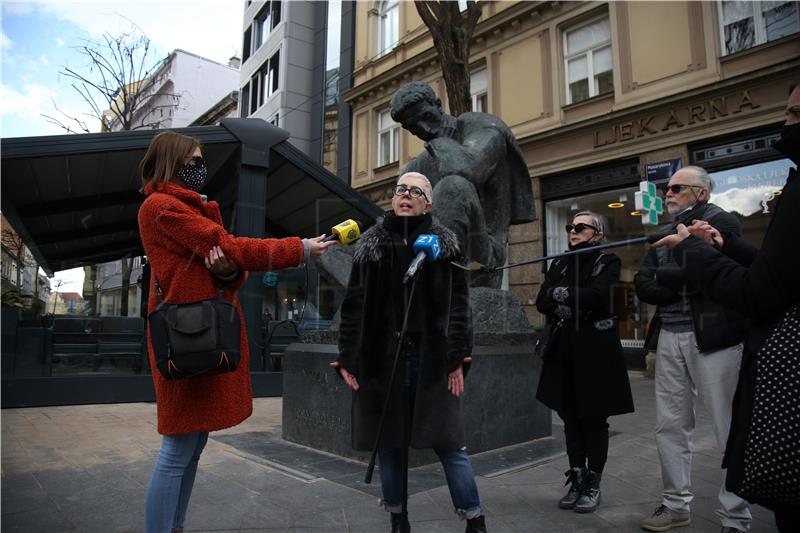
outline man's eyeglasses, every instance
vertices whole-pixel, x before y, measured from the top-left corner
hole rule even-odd
[[[707,187],[697,185],[679,184],[671,185],[665,187],[665,195],[669,190],[674,194],[678,194],[686,188],[696,188],[703,189]]]
[[[591,229],[595,231],[595,232],[599,232],[599,229],[591,225],[583,223],[576,224],[567,224],[565,227],[567,233],[571,233],[574,230],[576,234],[583,232],[586,228]]]
[[[424,197],[427,201],[428,198],[424,191],[420,188],[416,186],[407,187],[404,185],[397,185],[394,189],[394,196],[404,196],[408,192],[412,198],[417,198]]]

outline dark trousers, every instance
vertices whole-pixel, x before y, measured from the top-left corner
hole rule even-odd
[[[564,428],[568,458],[571,468],[578,467],[583,468],[587,467],[594,472],[602,472],[607,459],[609,438],[607,417],[578,418],[570,409],[557,412],[564,422]]]

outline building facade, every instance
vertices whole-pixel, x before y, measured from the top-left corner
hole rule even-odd
[[[512,129],[523,151],[532,180],[538,221],[511,227],[509,263],[567,249],[564,226],[578,210],[592,209],[607,217],[607,239],[614,241],[642,234],[644,229],[633,204],[639,181],[646,179],[662,184],[677,167],[694,164],[706,167],[718,183],[711,200],[740,217],[746,238],[758,244],[769,219],[770,200],[779,193],[791,163],[770,147],[779,136],[789,85],[800,73],[800,21],[796,2],[478,2],[483,12],[472,39],[471,56],[473,110],[498,114]],[[341,94],[352,116],[350,163],[353,186],[381,205],[389,206],[392,184],[407,163],[424,149],[422,142],[395,124],[388,113],[389,100],[399,86],[414,79],[429,82],[448,109],[443,80],[431,39],[412,2],[355,2],[354,65],[351,88]],[[622,281],[616,294],[623,338],[629,347],[641,346],[651,309],[636,300],[632,281],[646,252],[643,245],[617,249],[623,261]],[[543,276],[541,264],[510,269],[508,283],[535,325],[542,322],[533,305]]]
[[[135,112],[133,123],[149,125],[160,130],[187,126],[225,101],[237,89],[239,76],[238,58],[234,57],[225,65],[180,49],[176,49],[168,55],[161,66],[153,75],[154,83],[148,85],[146,100]],[[110,131],[118,131],[123,128],[119,119],[110,112],[105,112],[110,119]]]
[[[239,82],[240,91],[239,116],[263,119],[290,132],[290,142],[318,162],[322,162],[323,126],[326,73],[325,59],[327,15],[327,3],[303,0],[287,1],[274,0],[260,1],[245,0],[243,28],[242,61]]]

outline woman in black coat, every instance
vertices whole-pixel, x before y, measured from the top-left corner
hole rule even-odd
[[[699,220],[689,228],[678,226],[679,232],[654,244],[674,247],[673,254],[685,269],[687,277],[697,282],[707,297],[742,313],[749,319],[738,384],[733,403],[733,416],[722,466],[727,469],[726,488],[749,501],[774,510],[777,527],[782,532],[800,532],[800,507],[797,503],[800,453],[800,415],[796,408],[800,394],[800,379],[797,375],[798,343],[796,322],[800,316],[800,248],[797,236],[797,214],[800,209],[800,171],[791,169],[774,210],[760,250],[755,250],[741,239],[730,237],[724,241],[718,230]],[[787,118],[780,141],[774,146],[800,167],[800,86],[793,85],[786,110]],[[779,480],[795,493],[795,503],[787,503],[785,498],[763,490],[754,492],[745,482],[746,472],[764,470],[777,455],[785,468],[778,468]],[[775,435],[763,435],[757,430],[753,442],[760,442],[754,456],[749,453],[748,442],[754,419],[754,405],[761,386],[775,404],[776,413],[766,421],[781,419],[781,427],[773,427]],[[795,319],[794,335],[785,334],[780,341],[786,359],[770,373],[771,363],[759,353],[769,337],[787,316]],[[779,397],[788,399],[789,406]]]
[[[391,514],[392,532],[409,532],[408,518],[402,515],[401,456],[403,447],[433,448],[443,466],[456,513],[467,522],[467,533],[486,533],[475,477],[467,454],[460,396],[464,389],[464,377],[471,360],[472,332],[466,272],[450,263],[460,258],[457,239],[453,232],[437,223],[430,214],[432,190],[426,177],[416,172],[401,175],[395,188],[391,211],[363,235],[357,244],[346,296],[342,304],[339,343],[340,357],[332,364],[354,392],[352,404],[352,441],[355,450],[371,451],[375,443],[381,414],[387,395],[389,402],[378,449],[383,503]],[[417,237],[424,234],[436,235],[441,249],[438,260],[423,263],[411,298],[412,283],[403,284],[404,274],[415,256],[413,246]],[[391,389],[389,383],[405,310],[410,299],[411,307],[398,370]]]
[[[563,420],[570,470],[566,473],[570,490],[559,502],[559,508],[592,513],[600,502],[599,486],[608,451],[608,416],[633,412],[633,402],[616,321],[612,309],[613,287],[619,283],[621,262],[617,256],[596,251],[588,251],[554,260],[547,273],[536,301],[537,309],[545,315],[551,333],[544,359],[536,398],[558,413]],[[604,223],[599,215],[586,211],[577,214],[567,227],[570,250],[589,248],[603,241]]]

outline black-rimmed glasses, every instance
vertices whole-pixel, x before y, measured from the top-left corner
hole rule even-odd
[[[674,194],[678,194],[687,188],[696,188],[703,189],[707,187],[697,185],[679,184],[669,185],[665,187],[665,193],[670,190]]]
[[[394,189],[394,196],[404,196],[408,192],[412,198],[417,198],[424,197],[427,201],[428,198],[424,191],[420,188],[416,186],[407,187],[404,185],[397,185]]]
[[[576,234],[583,232],[586,228],[591,229],[596,232],[599,232],[598,228],[588,224],[582,223],[576,224],[567,224],[565,227],[567,233],[571,233],[574,230]]]

